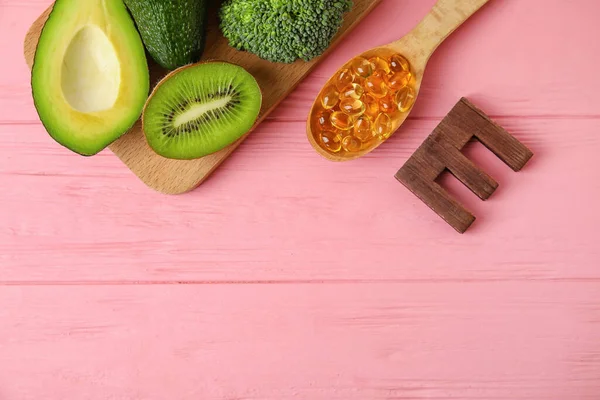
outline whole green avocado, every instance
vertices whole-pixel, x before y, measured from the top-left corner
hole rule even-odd
[[[342,24],[344,14],[351,9],[353,2],[349,0],[224,0],[220,10],[220,27],[223,34],[229,41],[230,45],[239,50],[245,50],[271,62],[291,63],[299,59],[309,61],[323,53],[329,46]]]
[[[199,61],[205,46],[207,18],[207,3],[211,0],[124,0],[135,21],[145,46],[152,58],[165,69],[172,70]]]

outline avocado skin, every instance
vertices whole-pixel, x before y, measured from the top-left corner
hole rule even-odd
[[[150,90],[150,79],[146,54],[142,40],[122,0],[56,0],[48,17],[43,26],[35,51],[31,72],[31,87],[33,102],[41,123],[51,138],[66,149],[85,157],[94,156],[125,134],[135,123],[141,115]],[[121,90],[114,104],[108,109],[96,111],[78,111],[67,101],[62,84],[63,62],[73,40],[82,29],[93,25],[106,35],[107,41],[113,45],[116,56],[120,59],[121,76],[130,86],[132,90]],[[86,44],[85,48],[95,47]],[[65,51],[56,51],[62,47]],[[72,70],[68,72],[79,73]]]
[[[159,65],[168,70],[174,70],[182,66],[197,62],[202,55],[206,41],[207,7],[208,0],[124,0],[136,24],[148,53]]]

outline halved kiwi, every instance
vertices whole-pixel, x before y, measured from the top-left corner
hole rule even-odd
[[[143,128],[148,144],[158,154],[166,158],[186,160],[199,158],[216,152],[235,142],[252,128],[258,116],[262,103],[262,95],[259,85],[251,74],[240,66],[226,62],[214,61],[182,67],[169,74],[157,85],[147,102],[143,115]]]

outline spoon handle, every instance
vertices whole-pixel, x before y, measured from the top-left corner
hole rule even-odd
[[[490,0],[438,0],[431,10],[412,31],[410,36],[414,39],[419,40],[419,45],[422,50],[422,55],[428,58],[437,48],[441,43],[483,6]],[[391,44],[395,47],[401,47],[406,44],[402,39]]]

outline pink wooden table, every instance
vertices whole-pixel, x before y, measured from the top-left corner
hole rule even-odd
[[[440,48],[431,62],[419,103],[402,133],[365,159],[346,164],[332,164],[318,157],[304,137],[304,118],[322,83],[344,60],[367,48],[401,37],[426,13],[435,0],[386,0],[278,109],[200,189],[174,198],[149,191],[109,151],[87,160],[59,148],[45,133],[33,109],[21,42],[30,23],[48,6],[49,0],[0,0],[0,357],[0,399],[173,400],[303,399],[310,400],[441,399],[503,399],[568,400],[600,399],[600,175],[599,171],[600,137],[600,3],[596,0],[494,0]],[[484,204],[450,178],[445,182],[479,217],[465,236],[458,235],[394,179],[393,175],[462,95],[470,98],[533,150],[536,156],[521,173],[514,173],[482,147],[472,146],[469,154],[501,183],[498,191]]]

